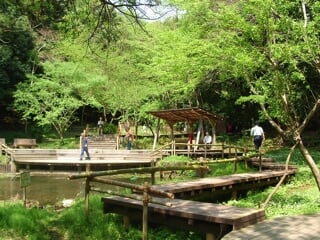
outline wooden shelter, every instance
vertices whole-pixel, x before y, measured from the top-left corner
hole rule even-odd
[[[188,133],[193,134],[193,129],[190,127],[193,122],[199,121],[199,126],[197,136],[196,144],[198,144],[200,135],[200,131],[202,130],[203,126],[203,121],[205,120],[209,122],[212,127],[212,131],[213,143],[215,143],[215,127],[217,122],[223,120],[221,116],[211,113],[199,108],[183,108],[181,109],[174,109],[154,111],[150,111],[149,113],[154,116],[158,118],[158,124],[155,136],[154,143],[154,149],[159,133],[160,118],[161,119],[165,120],[170,127],[171,131],[171,139],[174,140],[174,132],[173,125],[178,122],[187,122],[189,128]],[[192,141],[192,138],[188,140]]]

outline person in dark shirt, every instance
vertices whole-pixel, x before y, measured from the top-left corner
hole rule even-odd
[[[86,153],[88,161],[89,159],[90,161],[90,155],[88,149],[88,139],[85,133],[82,133],[80,139],[80,145],[81,149],[80,156],[80,160],[82,160],[84,155],[84,153]]]

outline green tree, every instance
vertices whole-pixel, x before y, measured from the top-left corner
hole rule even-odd
[[[37,123],[38,126],[42,127],[49,126],[53,126],[62,140],[66,131],[75,120],[74,113],[83,103],[79,97],[74,93],[73,88],[70,87],[69,83],[56,72],[50,72],[50,67],[53,68],[49,63],[48,66],[45,66],[48,70],[46,75],[39,77],[33,75],[29,77],[29,82],[18,83],[17,90],[14,95],[15,99],[14,105],[16,110],[22,113],[22,119],[27,120],[31,120]],[[47,74],[51,73],[51,75]]]
[[[219,74],[219,80],[227,86],[240,83],[246,85],[250,90],[247,95],[240,97],[236,103],[241,104],[249,102],[257,104],[260,108],[260,119],[266,119],[275,128],[285,141],[289,141],[299,148],[306,161],[313,173],[320,191],[320,172],[313,159],[304,145],[301,134],[317,111],[320,105],[320,99],[319,90],[316,86],[315,78],[319,78],[319,18],[316,13],[319,12],[319,2],[309,1],[291,1],[271,1],[252,0],[248,1],[240,1],[231,5],[222,5],[208,21],[207,26],[213,27],[207,34],[215,44],[213,54],[217,60],[214,68]]]
[[[12,115],[11,105],[13,100],[12,95],[16,84],[26,79],[26,74],[31,72],[38,63],[35,40],[32,29],[27,17],[19,12],[16,5],[9,1],[4,0],[0,4],[0,78],[0,99],[1,119],[7,119],[7,115]]]

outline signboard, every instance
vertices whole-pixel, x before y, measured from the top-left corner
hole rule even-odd
[[[20,186],[21,188],[29,186],[31,182],[30,172],[22,172],[20,175]]]

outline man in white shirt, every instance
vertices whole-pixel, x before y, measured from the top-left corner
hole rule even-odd
[[[258,152],[261,146],[262,142],[265,138],[263,128],[259,126],[259,122],[257,121],[255,124],[255,126],[251,128],[250,135],[253,136],[253,141],[255,146],[255,150]]]
[[[212,140],[212,138],[209,134],[209,132],[206,132],[206,134],[203,140],[203,142],[206,146],[207,145],[211,144]]]

